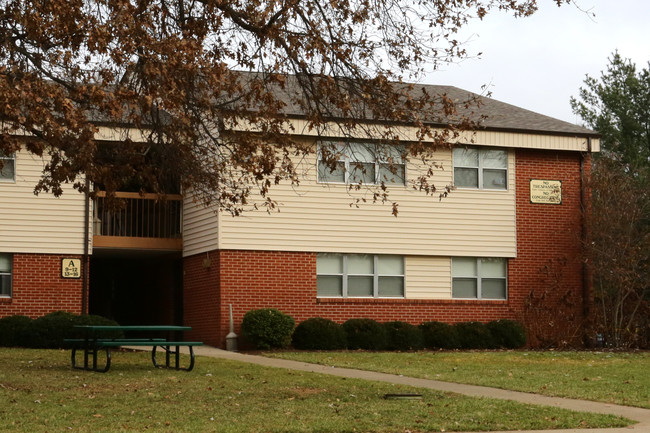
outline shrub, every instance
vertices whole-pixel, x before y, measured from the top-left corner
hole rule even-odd
[[[373,319],[363,318],[358,319],[350,319],[342,325],[345,330],[349,349],[353,350],[357,349],[372,350],[384,350],[388,345],[388,337],[385,327]]]
[[[460,348],[460,342],[457,330],[454,326],[444,323],[436,321],[432,321],[428,322],[425,322],[419,325],[419,329],[422,330],[424,346],[430,349],[456,349]]]
[[[387,350],[393,350],[405,351],[412,350],[420,350],[424,348],[423,335],[419,328],[411,324],[400,321],[392,321],[383,324],[388,336],[388,343]]]
[[[64,347],[64,339],[70,337],[73,333],[73,327],[77,316],[73,313],[61,311],[56,311],[35,319],[32,323],[28,332],[27,341],[27,346],[34,348],[59,348]]]
[[[492,336],[497,347],[512,349],[520,348],[526,345],[526,333],[524,327],[520,323],[506,319],[502,319],[490,322],[486,325]]]
[[[460,348],[465,349],[488,349],[496,347],[492,335],[486,325],[480,322],[465,322],[463,323],[458,323],[454,325],[459,336]]]
[[[18,315],[10,316],[0,319],[0,347],[14,347],[23,345],[27,333],[31,326],[32,319],[26,316]]]
[[[295,322],[292,317],[276,309],[270,308],[263,309],[251,310],[246,313],[242,321],[242,331],[247,340],[258,349],[263,349],[287,347],[291,341],[291,336],[295,326]]]
[[[345,349],[347,345],[346,333],[341,325],[331,320],[323,318],[310,318],[298,324],[293,334],[293,346],[298,349],[309,350],[332,350]]]
[[[32,348],[64,348],[69,346],[63,341],[67,338],[83,338],[83,332],[74,329],[74,325],[117,325],[117,322],[95,315],[76,315],[72,313],[61,311],[57,311],[33,320],[24,316],[12,316],[0,320],[0,346],[18,346]],[[121,332],[114,335],[107,335],[107,337],[114,338],[123,337]]]

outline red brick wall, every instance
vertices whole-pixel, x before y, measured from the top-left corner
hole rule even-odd
[[[82,297],[83,279],[67,279],[61,278],[61,259],[66,258],[74,258],[81,259],[80,256],[38,254],[13,254],[13,270],[12,275],[13,285],[11,299],[0,298],[0,318],[13,315],[23,315],[36,318],[51,312],[60,310],[80,314],[82,307]]]
[[[579,339],[579,326],[583,321],[583,274],[581,242],[582,229],[581,166],[582,155],[576,152],[565,152],[517,150],[516,156],[517,226],[517,258],[509,262],[509,286],[518,290],[511,292],[510,301],[519,314],[519,319],[527,322],[529,330],[563,335],[568,339]],[[530,179],[562,180],[562,204],[558,205],[530,203]],[[531,297],[531,292],[539,308],[527,310],[523,305]],[[584,165],[585,175],[590,174],[588,157]]]
[[[325,317],[341,323],[350,318],[369,317],[379,321],[400,320],[418,324],[424,321],[435,320],[450,322],[477,320],[487,321],[505,317],[515,317],[508,301],[471,301],[380,299],[317,299],[316,276],[316,255],[312,253],[222,250],[212,252],[211,256],[219,255],[220,271],[220,284],[213,280],[202,279],[213,290],[198,289],[198,281],[190,288],[188,279],[198,280],[200,278],[188,276],[191,272],[185,272],[185,323],[195,328],[193,337],[212,345],[224,347],[225,337],[229,331],[228,305],[232,303],[235,331],[241,337],[241,321],[247,311],[258,308],[277,308],[290,315],[298,322],[311,317]],[[200,255],[186,259],[186,269],[194,269],[204,256]],[[218,306],[217,294],[220,294],[221,307]]]
[[[576,304],[572,312],[579,314],[581,309],[582,272],[579,243],[581,223],[580,210],[580,155],[576,153],[532,151],[517,151],[516,167],[517,233],[517,258],[509,261],[509,298],[505,301],[370,299],[316,299],[316,257],[315,253],[221,250],[210,253],[211,267],[202,266],[207,255],[198,255],[185,259],[184,312],[185,323],[195,328],[194,337],[212,345],[224,347],[226,335],[229,331],[228,306],[232,304],[236,334],[241,335],[240,323],[245,313],[251,309],[273,307],[291,315],[298,322],[311,317],[323,317],[342,322],[350,318],[370,317],[379,321],[401,320],[416,324],[433,320],[451,323],[476,320],[485,322],[501,318],[524,320],[525,302],[532,290],[540,296],[546,289],[550,305],[557,302],[557,297],[568,290],[572,292],[572,299]],[[530,178],[562,180],[562,205],[530,204],[529,183]]]
[[[220,255],[218,251],[202,254],[183,259],[183,320],[185,325],[190,326],[194,329],[185,335],[187,340],[203,341],[207,344],[216,345],[227,335],[222,332],[220,298],[220,285],[219,281],[220,269]]]

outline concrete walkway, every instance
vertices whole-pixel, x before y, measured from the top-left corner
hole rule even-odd
[[[610,404],[571,399],[550,397],[527,393],[486,387],[451,383],[425,379],[421,379],[352,369],[331,367],[295,361],[270,358],[227,351],[206,346],[195,348],[195,355],[245,362],[270,367],[281,368],[325,374],[342,377],[386,382],[461,394],[470,396],[502,399],[515,401],[530,404],[550,406],[578,411],[605,414],[611,414],[627,418],[639,422],[629,427],[608,429],[580,429],[527,431],[527,433],[631,433],[650,433],[650,410]]]

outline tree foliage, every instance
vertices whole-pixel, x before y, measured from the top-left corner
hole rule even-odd
[[[171,185],[192,186],[201,200],[237,214],[255,191],[268,200],[269,186],[282,181],[300,182],[295,160],[315,150],[291,139],[286,133],[285,116],[299,113],[311,130],[322,132],[327,121],[336,121],[342,136],[350,135],[361,119],[386,123],[403,122],[419,128],[419,138],[438,144],[446,143],[456,128],[468,127],[467,119],[458,118],[454,103],[443,95],[432,95],[402,83],[402,78],[416,79],[424,70],[467,56],[455,33],[473,16],[483,19],[490,11],[499,8],[523,17],[536,11],[536,0],[334,0],[330,1],[310,0],[0,0],[0,116],[3,120],[0,138],[0,152],[13,153],[22,145],[48,161],[36,190],[62,194],[61,184],[74,181],[76,189],[86,191],[90,182],[110,193],[127,185],[155,192],[169,191]],[[98,127],[106,124],[120,132],[107,143],[97,143]],[[431,148],[415,142],[408,150],[411,157],[425,157]],[[238,124],[253,132],[234,136],[227,132]],[[382,128],[380,138],[389,144],[396,133]],[[455,125],[441,133],[432,131],[430,124]],[[424,182],[419,186],[431,193],[432,188]],[[373,197],[385,199],[383,188]],[[332,167],[337,155],[328,155]],[[141,137],[127,126],[144,132]],[[570,0],[552,0],[559,5]]]
[[[586,246],[586,255],[593,275],[594,283],[596,329],[602,336],[605,344],[612,347],[637,347],[648,348],[650,344],[650,195],[646,184],[630,173],[626,165],[609,158],[599,158],[594,167],[591,180],[592,198],[592,208],[587,219],[588,235]]]
[[[588,263],[593,274],[596,306],[596,329],[603,337],[605,344],[615,347],[647,347],[650,342],[650,242],[650,194],[648,188],[650,177],[650,67],[637,72],[636,65],[616,52],[609,59],[609,64],[598,80],[587,76],[579,94],[580,100],[572,98],[571,102],[574,112],[582,117],[584,121],[602,135],[603,155],[595,161],[592,171],[591,187],[592,195],[591,207],[586,217],[588,234],[585,247]]]
[[[616,51],[610,58],[606,71],[602,72],[599,79],[588,76],[584,80],[585,86],[579,89],[579,99],[571,98],[571,104],[574,112],[582,118],[588,126],[602,134],[601,142],[604,153],[609,157],[619,160],[634,172],[642,172],[650,167],[650,61],[647,68],[637,71],[636,65],[629,59],[624,58]]]

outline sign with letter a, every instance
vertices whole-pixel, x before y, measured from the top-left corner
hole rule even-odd
[[[61,277],[68,279],[76,279],[81,278],[81,259],[62,258],[62,266]]]

